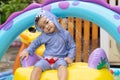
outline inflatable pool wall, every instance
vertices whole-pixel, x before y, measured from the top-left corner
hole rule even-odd
[[[0,50],[0,59],[1,59],[7,49],[17,36],[27,28],[33,25],[34,23],[34,18],[39,11],[40,11],[41,7],[44,9],[48,10],[56,15],[56,16],[61,17],[69,17],[67,16],[77,17],[88,20],[95,23],[105,30],[106,31],[115,39],[118,44],[120,44],[120,38],[119,40],[120,34],[120,6],[112,6],[106,3],[105,0],[89,0],[71,1],[67,1],[59,0],[61,1],[55,0],[49,0],[43,5],[39,5],[34,3],[29,6],[22,11],[18,12],[12,14],[5,23],[0,26],[0,45],[1,43]],[[55,2],[56,1],[58,2]]]
[[[88,63],[78,62],[73,63],[68,66],[68,80],[104,80],[102,79],[107,80],[114,80],[113,76],[110,71],[109,69],[108,60],[106,54],[103,49],[99,48],[98,48],[94,50],[91,54],[89,58],[89,62]],[[32,60],[34,61],[36,60],[36,56],[34,59],[34,55],[31,59],[31,57],[25,62],[26,61],[22,61],[25,63],[22,63],[22,65],[27,65],[25,64],[29,65],[25,67],[21,67],[17,69],[14,75],[14,80],[30,80],[30,76],[33,69],[33,68],[32,64],[31,64]],[[57,70],[47,70],[43,72],[41,76],[41,79],[39,80],[58,80],[57,74]],[[29,61],[31,61],[31,62],[27,62]],[[30,65],[32,66],[29,66]]]
[[[95,23],[102,28],[107,32],[115,39],[118,44],[120,44],[120,38],[119,40],[120,34],[120,6],[112,6],[108,4],[107,4],[106,0],[77,0],[73,1],[69,0],[66,1],[62,0],[45,0],[45,3],[43,4],[38,4],[34,3],[30,5],[23,10],[18,12],[13,13],[6,21],[4,24],[0,25],[0,59],[1,59],[7,49],[17,36],[26,29],[34,25],[34,19],[36,15],[41,9],[42,8],[51,12],[55,14],[56,16],[61,17],[69,17],[67,16],[77,17],[88,20],[94,23]],[[70,72],[70,76],[72,73],[73,75],[75,71],[80,71],[78,70],[82,71],[78,73],[79,74],[75,76],[78,78],[74,78],[74,76],[72,76],[68,79],[73,80],[77,80],[80,75],[90,75],[89,78],[90,80],[90,78],[94,80],[103,80],[103,79],[108,80],[113,80],[113,77],[110,73],[106,67],[103,69],[104,66],[100,67],[97,67],[96,64],[93,66],[89,64],[90,67],[89,68],[87,63],[73,63],[68,69],[72,70]],[[32,67],[28,67],[30,68],[21,68],[17,69],[16,74],[17,76],[14,78],[17,80],[22,80],[27,79],[29,80],[29,77],[32,70]],[[57,80],[56,75],[56,71],[52,70],[50,72],[53,72],[53,74],[51,74],[54,78],[55,75],[55,80]],[[82,80],[87,80],[89,79],[85,76],[81,77]],[[48,70],[48,73],[44,74],[45,76],[50,75]],[[104,62],[107,60],[103,58],[101,60]],[[101,70],[97,70],[93,68],[97,68],[96,67]],[[97,78],[98,79],[95,79],[95,74]],[[22,73],[23,71],[28,73]],[[77,69],[77,68],[81,68],[82,69]],[[98,73],[98,74],[95,73],[99,72]],[[46,77],[45,77],[46,79],[48,78]],[[29,75],[24,75],[27,74]],[[51,79],[53,80],[52,77]],[[103,63],[102,65],[104,65]],[[92,76],[93,74],[94,76]],[[102,78],[101,76],[102,74]],[[86,73],[83,73],[84,72]],[[23,77],[20,77],[21,76]],[[44,77],[43,78],[44,80]]]

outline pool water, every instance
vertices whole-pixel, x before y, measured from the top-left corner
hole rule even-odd
[[[120,68],[112,68],[114,77],[114,80],[120,80]]]
[[[0,80],[13,80],[12,70],[7,70],[9,71],[1,72],[0,75]]]
[[[13,80],[13,75],[8,75],[10,76],[1,77],[0,80]]]

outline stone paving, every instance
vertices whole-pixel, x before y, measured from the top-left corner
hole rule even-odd
[[[10,47],[6,52],[2,58],[2,60],[0,62],[0,72],[3,72],[13,68],[13,65],[17,54],[19,50],[19,47]]]

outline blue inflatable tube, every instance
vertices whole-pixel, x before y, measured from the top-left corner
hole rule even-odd
[[[13,80],[12,70],[7,70],[9,71],[1,72],[0,73],[0,80]]]
[[[45,9],[50,11],[59,17],[69,17],[67,16],[77,17],[88,20],[97,24],[98,25],[111,35],[116,41],[120,46],[120,14],[113,11],[107,8],[97,4],[88,2],[78,1],[60,1],[62,2],[58,2],[52,3],[43,7]],[[34,8],[36,9],[29,10],[17,16],[8,22],[1,28],[0,33],[0,59],[1,59],[7,49],[17,36],[27,28],[33,25],[34,24],[34,20],[35,16],[41,9],[42,8]]]

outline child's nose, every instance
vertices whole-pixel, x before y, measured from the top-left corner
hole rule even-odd
[[[46,25],[46,29],[47,28],[50,26]]]
[[[50,29],[51,28],[48,24],[47,27],[47,29]]]

